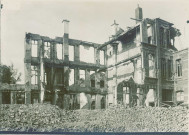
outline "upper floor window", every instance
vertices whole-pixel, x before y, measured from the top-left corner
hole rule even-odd
[[[91,87],[95,87],[95,80],[93,79],[91,79]]]
[[[44,42],[44,57],[46,58],[50,58],[50,42]]]
[[[100,80],[100,88],[104,88],[104,80]]]
[[[141,68],[142,64],[141,66],[141,58],[138,58],[137,61],[137,68]]]
[[[100,64],[103,65],[104,65],[104,51],[100,50]]]
[[[89,63],[94,63],[95,58],[94,57],[94,47],[85,45],[81,45],[79,46],[80,52],[80,61],[86,62]]]
[[[148,55],[149,63],[149,68],[153,67],[154,65],[154,59],[152,55],[150,54]]]
[[[69,46],[69,61],[74,61],[74,46],[70,45]]]
[[[38,81],[37,78],[38,80],[37,75],[38,77],[38,71],[37,73],[38,69],[37,71],[37,66],[33,66],[32,64],[31,69],[31,84],[32,84],[36,85]]]
[[[57,51],[57,58],[59,59],[63,59],[63,45],[61,44],[56,44],[57,49],[56,47]]]
[[[176,72],[178,77],[182,76],[182,68],[181,59],[177,59],[179,60],[176,60],[176,69],[177,71]]]
[[[121,52],[122,50],[122,45],[121,41],[118,45],[118,52]]]
[[[74,83],[74,69],[70,69],[69,82],[69,86],[73,85]]]
[[[154,77],[155,73],[154,75],[155,71],[154,72],[155,68],[154,70],[155,66],[154,57],[150,54],[148,55],[149,65],[149,77]]]
[[[37,47],[38,42],[36,40],[32,40],[32,42],[31,53],[32,57],[38,57],[37,51],[38,53],[37,49],[38,51],[38,45]]]
[[[37,45],[38,44],[37,40],[32,40],[32,45]]]
[[[85,70],[79,70],[80,74],[80,79],[86,80],[85,79]]]
[[[163,45],[164,47],[164,28],[161,27],[159,32],[160,34],[160,45]]]
[[[148,36],[148,43],[151,44],[152,42],[152,26],[148,26],[147,32]]]
[[[148,38],[148,43],[151,44],[152,37],[150,35]]]
[[[169,31],[168,26],[164,26],[166,27],[161,27],[159,32],[160,34],[160,45],[162,45],[162,47],[165,47],[165,45],[170,45],[170,29]]]
[[[107,52],[108,57],[109,56],[113,55],[113,48],[110,44],[109,46],[108,44],[107,49],[108,47]]]
[[[90,75],[94,74],[96,72],[92,70],[90,71]]]
[[[168,60],[168,78],[171,79],[172,75],[172,61],[170,60]]]
[[[170,37],[170,30],[167,30],[167,45],[170,45],[171,44]]]

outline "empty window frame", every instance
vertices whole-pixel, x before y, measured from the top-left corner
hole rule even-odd
[[[184,102],[184,91],[180,90],[181,91],[176,92],[177,100],[177,102]]]
[[[104,80],[100,80],[100,88],[104,88]]]
[[[91,70],[90,73],[90,75],[94,74],[96,72]]]
[[[148,55],[149,69],[149,77],[154,77],[154,73],[155,71],[154,70],[155,66],[154,57],[150,54]]]
[[[104,51],[100,50],[100,64],[103,65],[104,65]]]
[[[44,57],[46,58],[50,58],[50,42],[44,42]]]
[[[148,36],[148,43],[151,44],[152,44],[152,26],[148,26],[147,32]]]
[[[91,87],[95,87],[95,80],[93,79],[91,79]]]
[[[80,52],[80,61],[86,62],[89,63],[94,63],[95,58],[94,57],[94,47],[85,45],[81,45],[79,46]]]
[[[177,75],[178,77],[182,76],[182,66],[181,59],[177,59],[176,62],[176,69]]]
[[[31,84],[32,84],[36,85],[38,82],[38,76],[37,78],[38,74],[37,66],[31,66]]]
[[[57,51],[57,59],[58,59],[62,60],[63,58],[63,44],[56,44],[57,49],[56,47]]]
[[[118,50],[116,51],[121,52],[122,50],[122,44],[121,41],[118,45]]]
[[[74,84],[74,69],[70,69],[69,80],[69,84],[70,86]]]
[[[168,78],[171,79],[172,77],[172,61],[170,60],[168,60]]]
[[[172,101],[173,91],[174,90],[167,89],[163,89],[162,92],[162,101]]]
[[[63,69],[61,68],[56,68],[56,73],[55,71],[56,76],[55,74],[56,83],[59,84],[63,84]]]
[[[170,37],[170,30],[167,30],[167,45],[170,45],[171,44]]]
[[[130,92],[129,87],[123,87],[123,93],[125,93],[125,102],[128,106],[130,99]]]
[[[113,47],[110,45],[107,46],[108,50],[107,48],[107,54],[108,56],[112,56],[113,54]]]
[[[160,34],[160,45],[164,46],[164,28],[161,27],[159,32]]]
[[[70,45],[69,46],[69,61],[74,61],[74,46]]]
[[[148,43],[151,44],[152,37],[150,35],[148,38]]]
[[[38,42],[36,40],[32,40],[32,48],[31,49],[32,57],[38,57],[38,44],[37,46]]]
[[[80,79],[86,80],[85,79],[85,70],[79,70],[80,75]]]

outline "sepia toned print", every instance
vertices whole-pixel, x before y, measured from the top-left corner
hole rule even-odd
[[[11,46],[12,54],[10,55],[2,51],[5,46],[1,45],[0,95],[0,131],[33,132],[57,132],[61,133],[66,132],[74,132],[78,133],[83,132],[113,132],[117,133],[140,132],[188,132],[188,48],[187,33],[189,36],[188,20],[183,17],[181,17],[185,22],[180,23],[186,25],[184,32],[176,19],[177,26],[174,25],[174,19],[171,20],[168,16],[174,13],[166,11],[158,16],[151,17],[158,14],[156,9],[152,12],[147,1],[140,2],[140,6],[136,1],[108,1],[82,1],[78,2],[74,1],[67,2],[58,0],[54,1],[49,1],[39,0],[26,2],[21,0],[14,6],[9,2],[1,1],[1,15],[6,5],[11,9],[5,9],[5,16],[4,24],[11,18],[13,13],[23,21],[16,20],[15,24],[8,22],[5,26],[7,30],[9,27],[19,25],[20,33],[17,28],[13,28],[19,32],[14,37],[15,44]],[[3,35],[7,35],[12,31],[1,32],[2,43],[8,45],[12,43]],[[161,2],[156,1],[154,2],[149,2],[149,5],[157,4],[163,6],[169,1]],[[9,59],[14,61],[11,65],[3,58],[13,55]],[[105,7],[112,7],[109,11],[101,10]],[[23,64],[17,65],[15,61],[20,61]],[[182,1],[179,4],[185,5],[186,1]],[[123,19],[123,14],[129,15]],[[174,0],[173,4],[178,4]]]

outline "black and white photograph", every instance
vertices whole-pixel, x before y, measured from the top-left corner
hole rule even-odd
[[[152,135],[168,135],[172,134],[187,135],[189,131],[189,82],[188,77],[189,59],[189,0],[0,0],[0,134],[116,134],[143,135],[147,134]]]

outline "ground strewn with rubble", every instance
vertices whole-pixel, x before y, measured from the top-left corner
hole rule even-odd
[[[188,119],[187,115],[189,111],[188,109],[181,107],[164,108],[152,107],[148,107],[144,108],[140,107],[130,108],[125,108],[119,107],[115,108],[111,108],[104,110],[80,110],[66,111],[61,109],[56,106],[51,105],[47,104],[24,105],[20,105],[0,105],[0,131],[38,131],[42,132],[44,131],[49,132],[53,131],[64,132],[100,132],[153,132],[177,132],[175,131],[183,132],[187,132]]]

